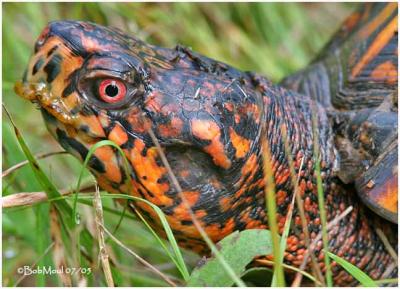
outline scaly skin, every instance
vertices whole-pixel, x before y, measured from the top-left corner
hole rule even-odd
[[[267,137],[271,149],[276,186],[277,218],[281,233],[293,191],[282,134],[282,126],[286,127],[293,159],[298,173],[302,157],[305,165],[300,174],[300,190],[311,238],[315,237],[321,228],[318,206],[313,154],[312,107],[316,107],[321,164],[328,222],[352,205],[354,210],[330,232],[330,250],[355,264],[375,279],[394,276],[395,269],[383,276],[384,270],[393,262],[374,231],[371,217],[366,217],[363,207],[349,189],[345,190],[334,174],[336,159],[332,138],[333,134],[324,110],[309,98],[273,85],[264,78],[252,73],[245,73],[180,47],[173,50],[152,46],[113,29],[83,22],[64,21],[51,23],[42,33],[35,47],[35,51],[22,82],[16,85],[17,93],[41,106],[48,129],[65,149],[84,161],[91,146],[103,139],[109,139],[120,145],[130,163],[129,178],[125,172],[122,158],[114,148],[102,147],[97,150],[89,165],[100,186],[109,192],[129,194],[147,199],[161,208],[165,214],[180,245],[200,253],[206,252],[206,247],[171,182],[148,132],[151,127],[161,145],[190,205],[192,210],[211,239],[216,242],[234,231],[252,228],[267,228],[260,139]],[[285,259],[288,264],[300,265],[304,256],[305,246],[300,219],[295,209]],[[100,96],[102,80],[109,80],[122,82],[127,91],[122,100],[109,104]],[[350,285],[355,281],[338,266],[333,264],[335,285]],[[134,203],[159,230],[158,216],[144,203]],[[315,252],[322,267],[321,241]],[[395,238],[395,232],[388,226],[388,236]],[[265,135],[260,131],[265,123]]]

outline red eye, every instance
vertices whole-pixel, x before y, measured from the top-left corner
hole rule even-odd
[[[115,79],[108,79],[101,81],[99,87],[99,95],[102,100],[108,103],[115,103],[120,101],[124,99],[126,94],[126,87],[123,82],[120,81]]]

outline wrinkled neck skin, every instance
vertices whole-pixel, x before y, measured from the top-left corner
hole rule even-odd
[[[152,128],[179,182],[195,216],[212,240],[216,242],[234,231],[255,228],[267,228],[261,148],[261,140],[267,139],[271,152],[273,173],[275,180],[278,225],[281,234],[293,193],[282,127],[286,127],[290,153],[299,177],[299,194],[303,200],[306,220],[311,239],[315,238],[321,229],[316,183],[312,115],[316,116],[322,180],[328,221],[332,220],[351,205],[354,210],[330,231],[330,251],[351,261],[375,278],[394,276],[395,270],[385,276],[381,264],[391,264],[391,258],[375,233],[371,222],[350,191],[345,191],[333,174],[337,161],[329,123],[323,108],[312,102],[309,97],[297,94],[275,85],[255,74],[241,72],[206,58],[199,58],[186,51],[179,51],[182,55],[173,61],[178,69],[152,70],[148,80],[149,86],[140,107],[118,112],[101,112],[96,115],[103,127],[105,137],[121,146],[129,162],[129,178],[126,177],[123,159],[116,151],[108,147],[99,148],[88,163],[100,186],[109,192],[129,194],[149,200],[162,209],[180,245],[199,253],[207,253],[207,248],[175,188],[170,181],[169,175],[148,133],[148,128]],[[86,157],[89,146],[81,144],[94,144],[102,139],[69,128],[55,121],[54,117],[43,111],[48,127],[64,148],[82,159]],[[285,263],[301,266],[306,248],[301,220],[295,207],[285,254]],[[134,206],[163,234],[163,230],[156,213],[142,202],[134,202]],[[354,279],[337,266],[333,266],[335,284],[354,285]],[[322,246],[320,241],[315,250],[320,268],[324,268]]]
[[[88,165],[102,188],[108,192],[128,194],[148,200],[159,207],[164,213],[180,245],[200,253],[207,253],[207,249],[169,175],[149,132],[153,131],[172,169],[195,216],[211,239],[216,242],[236,230],[267,227],[261,145],[266,142],[270,150],[272,171],[274,175],[278,226],[281,234],[294,190],[287,160],[292,159],[299,180],[298,193],[303,201],[307,230],[313,240],[321,230],[321,219],[319,213],[315,170],[316,160],[320,161],[327,219],[331,221],[352,205],[353,210],[329,231],[329,250],[355,264],[374,279],[394,277],[396,271],[385,272],[393,263],[382,242],[376,235],[372,218],[368,215],[350,187],[345,188],[335,176],[336,155],[332,140],[333,134],[324,108],[313,102],[308,96],[300,95],[272,84],[264,78],[252,73],[245,73],[179,46],[174,49],[156,47],[112,29],[85,22],[65,21],[51,23],[44,29],[35,46],[35,51],[22,82],[16,85],[16,92],[24,98],[39,103],[48,128],[63,147],[82,161],[86,159],[89,149],[102,140],[111,140],[121,148],[128,162],[128,170],[118,150],[108,146],[99,147],[90,159]],[[295,205],[285,255],[285,263],[300,267],[307,247],[301,220]],[[102,80],[116,78],[123,84],[128,92],[120,103],[109,103],[99,96]],[[156,213],[145,203],[131,201],[130,205],[139,210],[162,234],[163,230]],[[354,279],[336,265],[332,269],[336,285],[353,285]],[[314,253],[320,268],[324,270],[322,242],[318,242]],[[317,140],[313,136],[313,115],[316,120]],[[285,129],[290,153],[285,153]],[[318,145],[320,155],[314,156],[314,142]],[[393,229],[386,236],[395,237]],[[385,226],[380,220],[380,229]]]
[[[130,164],[131,185],[126,183],[123,159],[109,147],[103,147],[97,150],[90,163],[93,172],[102,188],[110,192],[131,194],[149,200],[163,210],[180,244],[199,252],[207,250],[169,177],[168,173],[148,133],[148,127],[152,128],[195,215],[213,240],[217,241],[236,230],[267,227],[261,148],[261,140],[267,138],[271,152],[273,172],[275,177],[279,228],[282,230],[293,191],[282,131],[286,127],[291,156],[298,174],[302,158],[304,164],[300,174],[303,188],[314,202],[316,197],[313,154],[312,115],[313,106],[317,117],[321,165],[325,182],[330,176],[335,157],[331,139],[330,128],[324,111],[308,98],[274,85],[264,78],[252,73],[243,73],[226,65],[198,55],[178,46],[176,56],[165,50],[175,69],[160,69],[153,67],[148,74],[149,87],[140,108],[136,107],[130,110],[101,112],[97,116],[103,126],[106,137],[121,146]],[[80,159],[85,159],[87,148],[78,147],[83,143],[88,143],[87,136],[79,133],[71,135],[66,128],[52,126],[51,116],[44,112],[50,130],[64,147],[73,153],[79,152]],[[138,202],[134,205],[142,210],[150,221],[158,223],[158,216],[148,207]],[[96,143],[100,139],[94,138],[89,142]]]

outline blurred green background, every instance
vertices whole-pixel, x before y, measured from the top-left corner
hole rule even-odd
[[[73,19],[86,20],[117,27],[152,44],[173,48],[177,43],[190,47],[196,51],[244,70],[256,71],[275,81],[307,65],[330,38],[340,24],[355,8],[357,4],[344,3],[167,3],[3,3],[3,59],[2,63],[3,81],[2,91],[3,101],[33,152],[38,153],[60,150],[59,146],[47,133],[39,112],[32,104],[17,97],[13,91],[14,82],[21,77],[32,51],[35,40],[48,21],[60,19]],[[44,264],[52,264],[51,255],[40,258],[50,242],[48,228],[49,221],[45,218],[48,206],[42,205],[30,208],[3,210],[3,286],[13,286],[20,276],[16,272],[16,268],[39,261]],[[116,234],[118,238],[164,272],[179,278],[171,260],[167,258],[154,239],[138,221],[126,218]],[[110,244],[120,275],[118,286],[162,286],[167,285],[145,269],[117,246]],[[71,157],[63,155],[40,161],[41,165],[54,183],[60,188],[68,188],[75,184],[80,170],[80,163]],[[3,179],[3,195],[21,192],[42,191],[28,166]],[[2,126],[3,133],[2,162],[3,170],[24,160],[8,120],[3,113]],[[31,276],[22,280],[17,286],[61,285],[57,277]],[[105,286],[101,270],[95,270],[95,277],[88,286]],[[105,224],[111,229],[118,223],[118,215],[105,213]],[[198,257],[186,251],[185,256],[188,266],[192,267],[196,264]],[[79,207],[83,216],[92,214],[89,208]],[[104,202],[106,207],[122,210],[111,202]]]

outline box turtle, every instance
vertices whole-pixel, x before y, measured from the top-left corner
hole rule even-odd
[[[329,230],[329,250],[352,263],[375,279],[389,278],[397,276],[396,264],[376,231],[379,227],[396,249],[397,231],[392,223],[397,221],[397,4],[371,3],[352,14],[318,57],[305,69],[276,85],[256,73],[244,72],[180,46],[170,49],[150,45],[117,29],[79,21],[53,21],[43,30],[34,47],[34,53],[22,80],[15,85],[16,93],[40,106],[48,130],[68,152],[84,160],[91,146],[107,138],[120,146],[129,162],[128,172],[124,167],[123,157],[113,147],[100,147],[89,161],[91,171],[102,188],[108,192],[129,194],[147,199],[162,209],[180,245],[200,253],[208,251],[169,175],[169,171],[156,146],[158,142],[194,215],[211,239],[216,242],[236,230],[268,227],[265,209],[264,179],[261,143],[267,143],[271,153],[271,165],[276,187],[277,223],[281,234],[294,191],[289,170],[289,157],[299,177],[298,193],[302,198],[309,236],[314,239],[321,230],[317,191],[316,158],[320,163],[327,219],[331,221],[352,205],[353,210]],[[307,250],[299,211],[295,207],[284,258],[287,264],[300,266]],[[353,285],[356,280],[334,262],[332,268],[335,285]],[[134,203],[156,228],[162,228],[155,213],[144,203]],[[324,271],[322,242],[318,242],[314,255]],[[314,144],[319,146],[319,157],[314,157]],[[317,140],[313,136],[313,122],[317,125]],[[285,137],[289,144],[290,153],[285,153]]]

